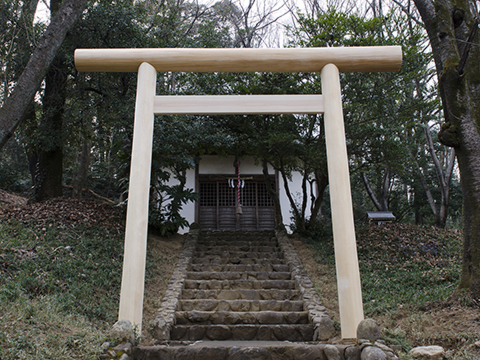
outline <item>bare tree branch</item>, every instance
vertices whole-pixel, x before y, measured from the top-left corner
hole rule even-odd
[[[366,190],[371,200],[378,211],[381,211],[382,210],[382,206],[376,197],[374,192],[370,185],[369,181],[368,180],[363,172],[361,172],[360,175],[363,182]]]
[[[391,0],[396,4],[397,4],[404,13],[417,24],[423,27],[424,25],[422,21],[421,21],[410,12],[400,1],[396,0]]]
[[[438,180],[439,180],[441,192],[445,194],[446,187],[445,180],[443,174],[441,165],[437,156],[435,152],[433,141],[431,135],[430,128],[427,123],[426,125],[425,123],[425,132],[427,140],[428,149],[433,161],[435,167]]]

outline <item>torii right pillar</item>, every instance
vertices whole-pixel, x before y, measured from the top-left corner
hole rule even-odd
[[[337,278],[339,308],[341,327],[341,335],[344,340],[356,339],[356,330],[358,325],[364,318],[360,276],[359,269],[356,243],[347,151],[341,95],[341,88],[338,68],[333,64],[328,64],[321,70],[322,92],[324,99],[324,118],[327,159],[329,178],[333,232]]]

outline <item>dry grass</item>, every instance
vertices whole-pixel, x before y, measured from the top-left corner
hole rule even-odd
[[[169,238],[162,237],[154,235],[150,235],[148,240],[147,259],[147,270],[145,286],[144,307],[142,324],[145,330],[143,335],[142,344],[150,344],[153,340],[149,330],[153,327],[153,322],[156,316],[172,274],[178,261],[184,242],[184,236],[177,234]]]
[[[318,262],[315,258],[315,249],[310,245],[306,243],[297,236],[291,236],[290,239],[299,257],[300,258],[309,277],[312,282],[321,301],[328,311],[330,318],[337,324],[339,324],[339,319],[338,296],[336,278],[335,268],[328,264]]]

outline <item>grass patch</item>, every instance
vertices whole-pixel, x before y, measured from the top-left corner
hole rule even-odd
[[[105,339],[104,330],[115,321],[117,315],[123,253],[123,236],[104,227],[72,226],[64,223],[46,222],[38,223],[32,222],[24,223],[13,220],[0,222],[0,330],[0,359],[58,359],[93,358],[100,350],[100,345]]]
[[[90,200],[77,200],[70,198],[58,198],[41,203],[0,208],[0,360],[19,359],[97,359],[101,352],[101,344],[107,340],[110,328],[117,321],[124,249],[124,215],[121,209]],[[183,236],[177,235],[169,239],[153,236],[148,237],[143,325],[145,340],[151,339],[148,329],[156,315],[161,301],[183,245]]]
[[[420,227],[402,224],[362,228],[357,231],[357,247],[361,277],[365,315],[370,317],[379,314],[383,314],[397,308],[401,308],[406,305],[412,305],[420,308],[428,302],[442,300],[446,300],[456,290],[460,277],[461,268],[462,240],[460,235],[456,232],[443,230],[427,227]],[[314,250],[317,262],[335,267],[333,241],[329,239],[310,243]]]
[[[468,295],[457,290],[460,278],[463,240],[461,232],[403,224],[357,228],[357,242],[365,316],[376,319],[383,331],[383,336],[390,344],[401,345],[405,352],[401,358],[408,359],[407,353],[412,347],[426,345],[439,345],[445,347],[449,359],[479,359],[480,353],[473,345],[479,338],[480,329],[478,304],[471,300]],[[308,242],[321,275],[328,274],[320,279],[333,283],[321,285],[317,291],[330,293],[330,289],[335,288],[335,277],[329,274],[335,272],[333,242],[330,238],[314,242]],[[315,268],[310,263],[307,267],[307,274],[309,268]]]
[[[0,359],[94,359],[98,357],[101,343],[105,340],[105,327],[97,321],[93,321],[84,316],[67,314],[62,312],[59,299],[53,295],[48,295],[31,298],[21,294],[15,302],[3,303],[0,307],[1,316],[0,323],[2,330],[0,337]]]
[[[358,233],[358,253],[360,264],[364,305],[365,312],[367,316],[386,313],[393,309],[407,305],[412,305],[420,308],[428,302],[446,300],[457,288],[460,278],[461,267],[462,241],[459,233],[442,230],[431,227],[421,227],[402,224],[397,224],[392,226],[372,227],[361,229]]]

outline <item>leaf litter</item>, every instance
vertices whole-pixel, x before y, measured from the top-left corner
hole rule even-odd
[[[34,222],[40,225],[48,224],[54,221],[55,225],[74,226],[83,224],[88,225],[98,225],[111,228],[120,228],[123,232],[125,213],[123,208],[118,207],[91,199],[76,199],[69,197],[59,197],[42,202],[29,204],[25,201],[14,202],[14,200],[4,201],[10,205],[0,208],[0,218],[7,221],[14,220],[24,223]]]

